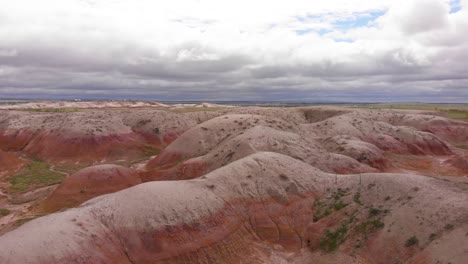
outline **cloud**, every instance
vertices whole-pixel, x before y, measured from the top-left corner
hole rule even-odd
[[[443,0],[394,0],[372,1],[333,0],[313,2],[302,0],[278,1],[251,1],[179,0],[160,2],[145,0],[136,1],[124,0],[45,0],[40,2],[23,0],[0,0],[0,97],[83,98],[130,98],[220,100],[399,100],[403,99],[437,101],[468,101],[466,63],[468,56],[467,35],[468,25],[467,2]]]
[[[449,11],[450,9],[448,4],[438,0],[416,0],[405,4],[399,8],[397,7],[392,10],[391,15],[394,16],[395,21],[404,33],[409,35],[446,29],[449,24]]]

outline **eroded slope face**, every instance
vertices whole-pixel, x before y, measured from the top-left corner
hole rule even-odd
[[[307,263],[319,261],[323,252],[336,251],[333,255],[343,258],[352,253],[355,263],[380,263],[409,262],[423,259],[424,263],[435,263],[439,261],[459,261],[467,258],[464,248],[468,238],[455,233],[467,231],[466,189],[446,182],[421,176],[396,174],[371,174],[340,176],[327,174],[300,161],[280,154],[261,152],[236,161],[201,178],[188,181],[173,181],[144,183],[117,193],[96,198],[75,209],[34,220],[15,230],[0,237],[0,259],[2,263],[55,263],[87,261],[94,263],[104,262],[137,263],[240,263]],[[450,254],[435,254],[429,250],[436,244],[451,248]],[[33,233],[36,239],[29,239]]]
[[[176,138],[179,134],[197,123],[185,116],[163,111],[149,111],[144,110],[132,111],[116,111],[92,111],[65,113],[40,113],[3,111],[0,120],[0,148],[9,151],[18,151],[52,162],[80,163],[89,164],[110,161],[138,159],[154,149],[159,149]]]
[[[442,117],[426,114],[417,114],[398,111],[374,111],[357,110],[344,114],[316,123],[302,126],[315,135],[320,136],[324,145],[329,151],[350,156],[359,161],[370,165],[382,171],[401,172],[408,172],[426,175],[452,175],[461,176],[466,175],[468,171],[459,166],[454,166],[446,160],[453,159],[464,159],[464,149],[460,147],[467,143],[466,136],[468,132],[468,123],[450,120]],[[440,133],[442,124],[446,133]],[[457,131],[451,134],[446,131]]]
[[[105,164],[85,168],[66,178],[40,205],[40,210],[44,212],[53,212],[64,208],[68,208],[80,205],[83,202],[97,196],[122,190],[141,183],[140,177],[136,171],[122,166]]]
[[[152,110],[81,110],[73,112],[38,112],[16,111],[0,111],[0,210],[6,216],[0,215],[0,234],[14,228],[31,219],[43,214],[44,210],[36,211],[37,205],[53,192],[62,181],[79,170],[94,164],[115,163],[128,167],[151,158],[184,131],[198,122],[191,116],[164,111]],[[84,186],[94,184],[102,191],[93,194],[77,192],[68,193],[66,199],[51,199],[55,202],[45,212],[59,210],[71,205],[75,206],[92,197],[126,188],[132,185],[115,185],[119,180],[111,182],[97,181],[91,177],[80,181]],[[126,171],[116,176],[122,177],[130,173]],[[69,189],[70,185],[62,188],[58,189]],[[205,118],[209,114],[199,115]]]
[[[13,172],[21,167],[23,163],[17,156],[12,153],[6,152],[5,152],[0,149],[0,179],[9,175]]]

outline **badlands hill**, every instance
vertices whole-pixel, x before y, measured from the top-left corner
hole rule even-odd
[[[0,263],[466,263],[468,258],[466,250],[468,226],[468,122],[449,119],[428,111],[366,110],[331,106],[291,108],[231,107],[227,108],[182,106],[176,110],[158,109],[84,109],[70,112],[0,110],[0,149],[17,167],[6,171],[1,183],[0,207],[10,210],[0,221]]]
[[[0,237],[0,263],[225,263],[308,263],[328,259],[339,259],[344,263],[392,263],[398,262],[427,263],[448,262],[463,263],[467,256],[465,251],[468,213],[466,202],[468,198],[467,188],[423,176],[399,174],[371,174],[340,176],[336,180],[334,175],[325,173],[305,163],[281,154],[260,152],[239,160],[194,180],[150,182],[91,200],[78,208],[40,218]],[[331,255],[322,253],[338,249]]]

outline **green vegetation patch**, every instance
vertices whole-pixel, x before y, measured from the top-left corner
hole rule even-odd
[[[468,111],[460,109],[449,109],[447,110],[442,110],[442,112],[446,113],[447,116],[452,119],[468,120]]]
[[[143,154],[148,157],[154,156],[159,154],[160,151],[152,146],[150,145],[145,145],[143,148]]]
[[[384,223],[377,219],[377,220],[368,221],[361,223],[360,224],[356,226],[355,230],[359,233],[366,235],[375,231],[379,229],[381,229],[385,226]]]
[[[38,187],[47,186],[60,183],[64,179],[65,175],[61,173],[50,170],[50,165],[42,161],[38,160],[33,160],[27,165],[25,167],[22,171],[15,175],[8,177],[7,179],[12,186],[9,187],[12,192],[20,192],[28,190],[34,187]]]
[[[0,208],[0,217],[2,217],[8,215],[10,212],[10,210],[2,208]]]
[[[371,208],[369,211],[369,217],[375,216],[379,215],[382,211],[379,209],[375,208]]]
[[[405,243],[405,246],[408,247],[414,246],[415,245],[419,243],[419,240],[414,236],[410,237]]]
[[[334,204],[334,208],[337,212],[338,211],[346,207],[348,204],[341,202],[343,201],[339,201]]]
[[[318,200],[314,201],[313,207],[314,215],[313,221],[316,222],[325,217],[330,215],[335,211],[339,211],[348,206],[350,204],[342,202],[342,198],[348,195],[350,193],[348,193],[344,190],[340,188],[338,188],[336,192],[333,193],[333,199],[328,202]]]
[[[320,248],[325,251],[327,252],[331,252],[337,249],[339,245],[346,241],[346,235],[348,231],[347,225],[343,224],[338,229],[333,232],[329,230],[326,231],[325,236],[321,238],[320,244]]]

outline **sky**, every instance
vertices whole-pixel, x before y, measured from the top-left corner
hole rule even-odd
[[[285,0],[175,0],[167,1],[145,0],[0,0],[0,98],[62,99],[148,99],[165,101],[170,100],[230,100],[379,102],[383,101],[454,102],[468,103],[468,0],[329,0],[325,1]]]

